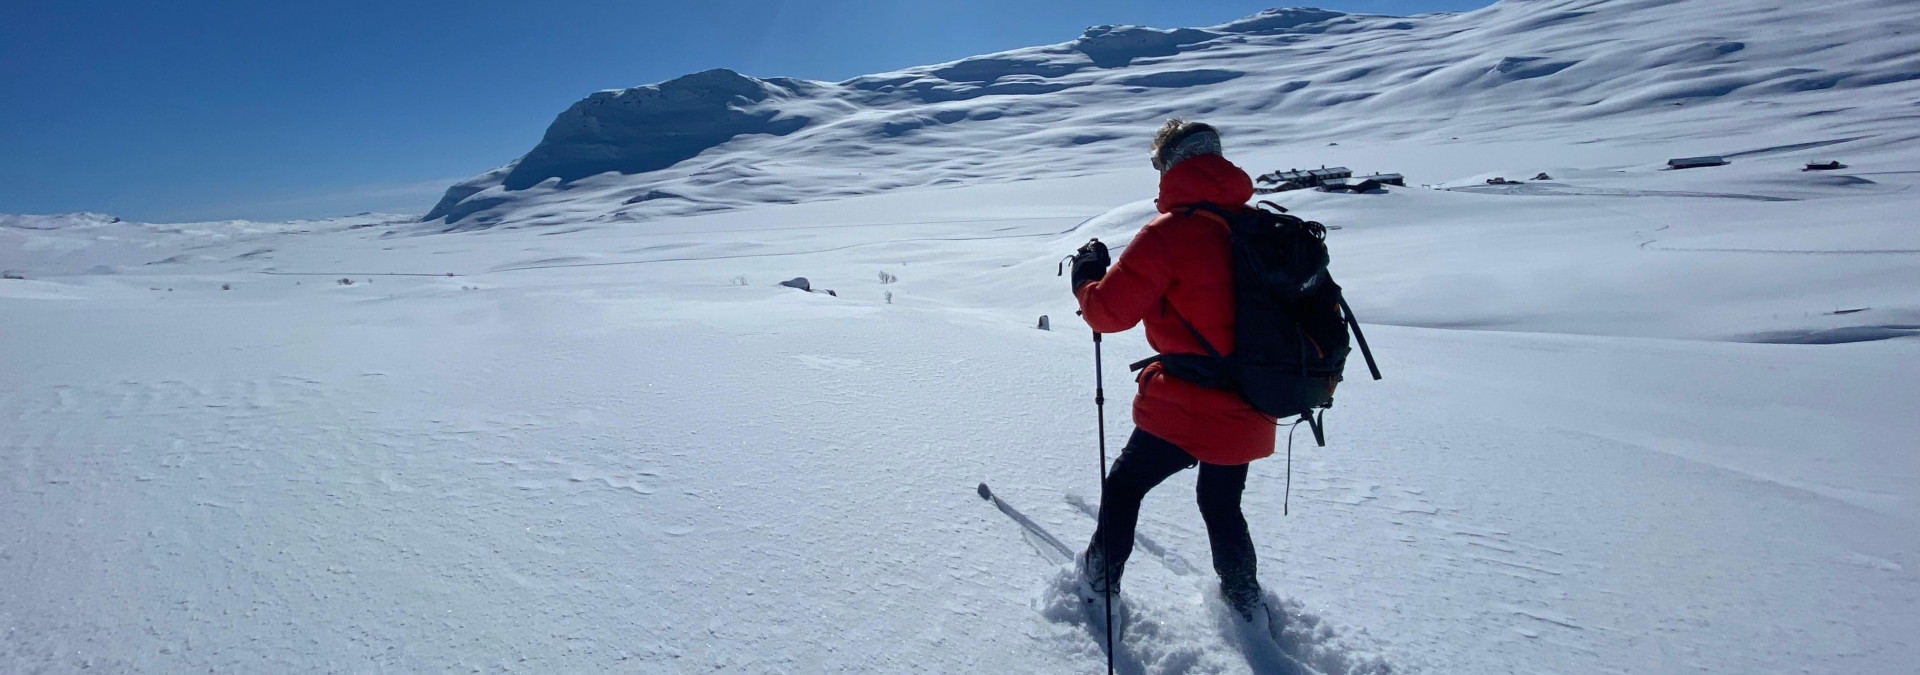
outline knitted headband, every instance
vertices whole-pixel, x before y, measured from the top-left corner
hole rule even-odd
[[[1154,154],[1156,167],[1163,172],[1168,170],[1187,158],[1210,154],[1217,155],[1223,152],[1217,129],[1205,123],[1194,123],[1186,125],[1163,141]]]

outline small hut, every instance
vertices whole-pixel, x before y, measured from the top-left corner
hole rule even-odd
[[[1325,192],[1341,192],[1366,193],[1383,189],[1382,183],[1371,179],[1342,179],[1327,182],[1316,189]]]
[[[1401,174],[1393,173],[1386,174],[1377,174],[1357,178],[1358,181],[1372,181],[1382,185],[1405,186],[1404,178]]]
[[[1809,162],[1802,171],[1816,171],[1837,170],[1847,168],[1847,166],[1836,160],[1822,162]]]
[[[1330,181],[1347,179],[1352,177],[1352,171],[1345,167],[1335,167],[1329,168],[1324,167],[1306,172],[1313,180],[1314,184],[1323,184]]]

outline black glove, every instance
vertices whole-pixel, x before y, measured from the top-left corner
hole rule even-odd
[[[1099,280],[1104,277],[1110,265],[1110,259],[1107,247],[1096,239],[1092,239],[1078,250],[1073,259],[1071,285],[1075,291],[1083,284]]]

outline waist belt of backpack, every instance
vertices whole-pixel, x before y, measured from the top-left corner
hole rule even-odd
[[[1154,363],[1164,363],[1168,374],[1207,388],[1233,390],[1238,389],[1232,380],[1226,357],[1219,353],[1203,335],[1177,309],[1167,306],[1208,354],[1204,356],[1186,353],[1157,354],[1133,363],[1129,366],[1130,371],[1137,372]],[[1206,375],[1206,371],[1211,371],[1211,376]]]

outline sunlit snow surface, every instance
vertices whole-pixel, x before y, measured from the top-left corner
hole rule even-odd
[[[0,672],[1093,672],[1105,661],[1090,627],[1063,606],[1064,568],[973,491],[981,481],[1071,546],[1085,542],[1098,492],[1090,341],[1055,263],[1091,235],[1120,247],[1150,214],[1154,176],[1137,148],[1167,111],[1207,117],[1270,87],[1253,74],[1182,93],[1077,100],[1076,120],[1113,116],[1114,150],[993,149],[983,172],[942,185],[884,189],[846,177],[864,163],[780,148],[804,134],[741,140],[661,173],[670,182],[718,161],[789,167],[778,182],[817,197],[847,186],[862,195],[771,206],[747,189],[723,212],[607,219],[648,175],[599,177],[505,208],[491,229],[440,235],[446,224],[382,215],[292,223],[139,224],[98,216],[1,218],[0,291]],[[1334,261],[1388,378],[1342,385],[1326,448],[1295,442],[1290,515],[1282,517],[1282,459],[1254,463],[1245,504],[1288,650],[1280,655],[1231,628],[1217,598],[1189,471],[1149,496],[1140,530],[1159,550],[1136,553],[1124,594],[1132,619],[1116,658],[1125,673],[1285,672],[1295,662],[1324,673],[1906,672],[1920,656],[1920,398],[1920,197],[1919,94],[1897,82],[1856,90],[1740,92],[1702,106],[1632,107],[1593,118],[1495,91],[1472,98],[1511,116],[1406,117],[1378,134],[1337,106],[1273,114],[1275,128],[1344,128],[1337,139],[1262,132],[1254,113],[1228,115],[1228,154],[1255,172],[1325,163],[1406,173],[1415,187],[1368,195],[1285,192],[1274,200],[1329,225]],[[1906,4],[1857,2],[1818,18],[1852,37],[1801,30],[1812,5],[1713,14],[1729,3],[1504,3],[1481,13],[1409,21],[1504,27],[1454,54],[1546,54],[1545,44],[1630,55],[1647,35],[1746,41],[1750,68],[1787,70],[1833,53],[1920,51]],[[1130,431],[1128,362],[1150,353],[1136,330],[1105,339],[1109,449]],[[1156,59],[1186,69],[1240,69],[1225,46]],[[1659,172],[1667,157],[1729,154],[1726,167]],[[1631,8],[1693,21],[1596,24]],[[965,158],[945,137],[899,151]],[[1384,58],[1451,63],[1453,58],[1381,47]],[[1830,157],[1849,169],[1801,173],[1805,161]],[[776,286],[797,275],[837,296]],[[1365,34],[1301,36],[1301,49]],[[986,94],[967,105],[1014,104],[1017,97]],[[1657,80],[1667,66],[1617,75]],[[1580,76],[1578,65],[1527,81]]]

